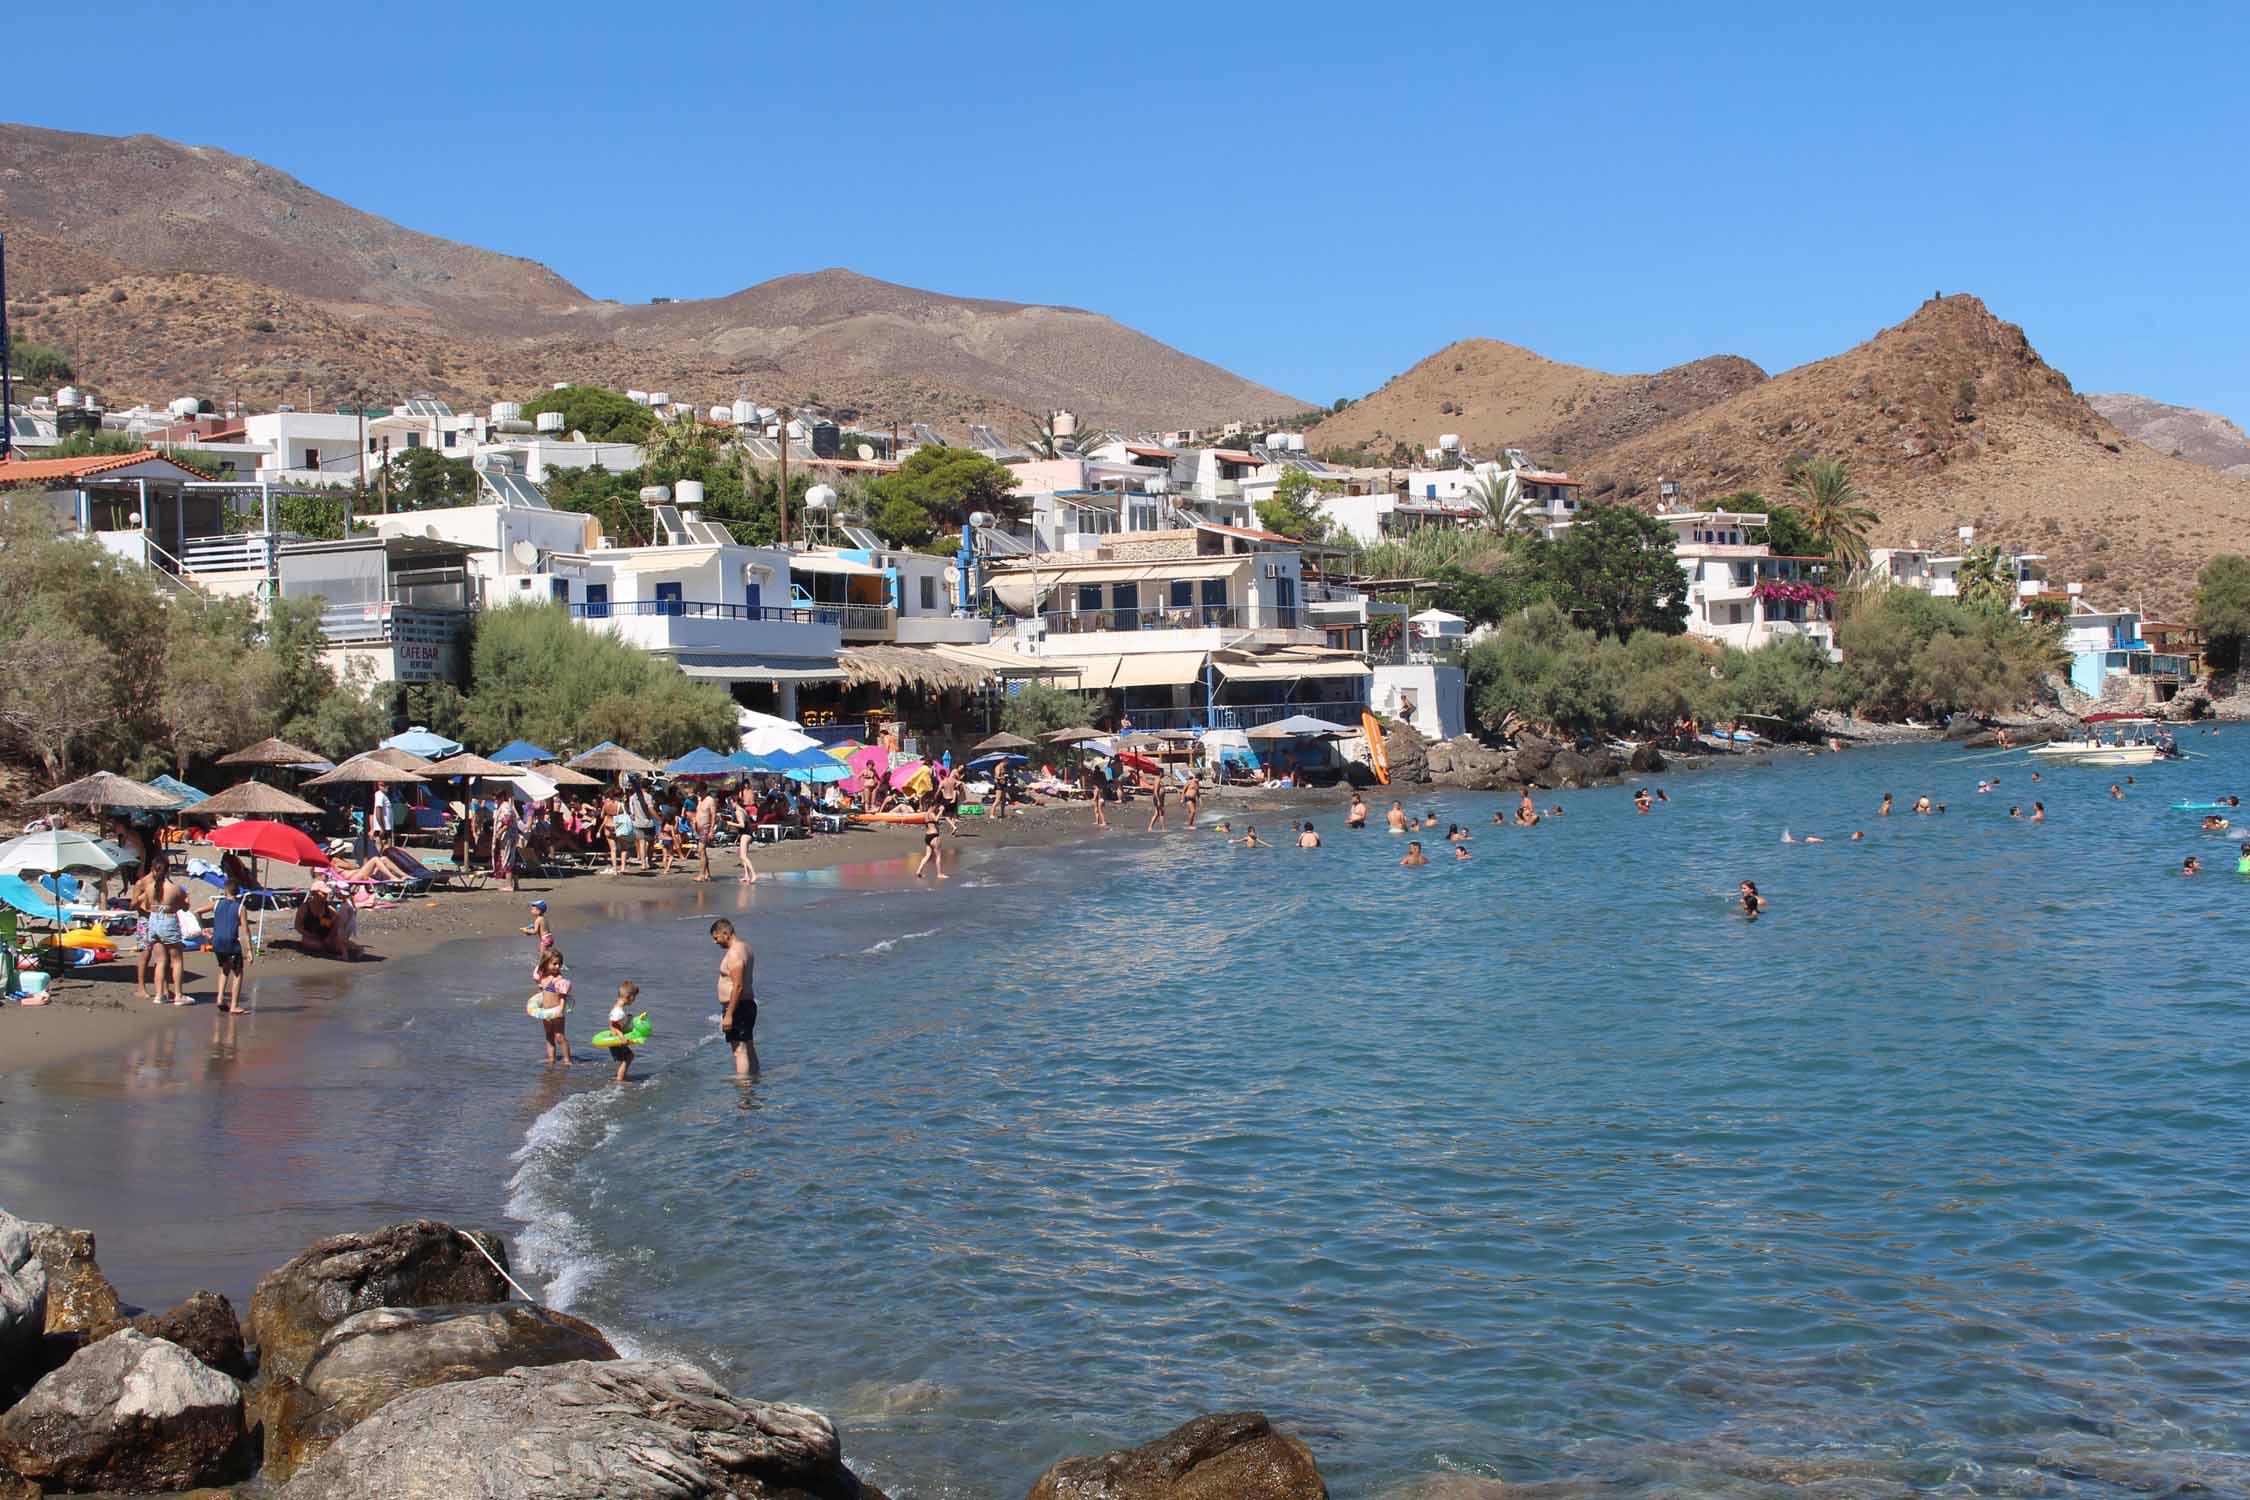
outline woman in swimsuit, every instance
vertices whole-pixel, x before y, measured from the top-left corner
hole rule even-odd
[[[949,879],[942,869],[941,841],[944,831],[941,808],[934,791],[924,799],[922,811],[924,826],[924,853],[915,873],[917,879],[921,879],[926,871],[934,868],[939,880]]]
[[[1745,880],[1740,883],[1740,904],[1746,919],[1755,920],[1768,904],[1759,892],[1754,882],[1749,880]]]

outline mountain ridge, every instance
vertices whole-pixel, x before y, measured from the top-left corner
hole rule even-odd
[[[422,389],[462,402],[524,397],[553,380],[622,380],[718,402],[752,386],[763,397],[858,407],[871,420],[987,421],[1009,428],[1058,405],[1096,421],[1144,429],[1288,415],[1308,406],[1082,308],[960,297],[885,282],[840,268],[769,278],[723,297],[665,304],[628,304],[594,299],[544,265],[407,229],[352,207],[254,159],[150,136],[106,137],[0,123],[0,221],[31,255],[18,295],[27,335],[60,345],[96,383],[132,390],[148,382],[262,400],[298,400],[311,385],[331,394]],[[206,359],[178,332],[217,341]],[[420,372],[398,387],[402,366],[419,361]],[[240,327],[217,316],[220,306],[242,314]]]

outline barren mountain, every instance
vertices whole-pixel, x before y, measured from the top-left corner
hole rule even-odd
[[[1057,405],[1104,422],[1143,427],[1166,426],[1165,414],[1184,422],[1285,415],[1307,409],[1306,404],[1176,351],[1109,318],[1081,309],[954,297],[899,286],[839,268],[777,278],[721,299],[624,308],[608,305],[586,312],[579,321],[607,326],[608,336],[625,348],[701,356],[717,366],[790,370],[828,389],[892,377],[972,390],[1028,411]]]
[[[1724,399],[1765,379],[1759,367],[1734,355],[1707,358],[1651,375],[1620,375],[1554,362],[1522,347],[1487,339],[1468,339],[1449,345],[1308,432],[1310,449],[1364,447],[1384,454],[1399,440],[1417,449],[1431,446],[1442,433],[1458,433],[1471,451],[1487,457],[1508,446],[1524,448],[1542,462],[1567,464]]]
[[[2237,477],[2250,478],[2250,437],[2237,424],[2216,413],[2168,404],[2132,394],[2093,394],[2085,398],[2092,408],[2130,437],[2158,451],[2221,470]]]
[[[525,396],[554,379],[626,383],[716,402],[745,391],[768,400],[821,399],[861,410],[866,420],[987,421],[1010,430],[1029,413],[1059,406],[1129,429],[1293,414],[1305,406],[1085,310],[949,297],[837,271],[782,277],[721,299],[639,307],[592,300],[543,266],[407,230],[321,194],[285,174],[246,158],[148,137],[111,138],[0,124],[0,222],[9,232],[11,291],[32,335],[62,348],[86,380],[113,397],[238,393],[253,402],[397,398],[421,388],[461,402]]]
[[[0,124],[0,216],[139,271],[247,275],[265,285],[314,299],[440,310],[453,319],[494,326],[522,312],[558,310],[584,302],[584,294],[542,265],[414,232],[343,204],[266,165],[213,148],[182,145],[151,136],[111,137]]]
[[[2092,597],[2131,599],[2170,613],[2187,608],[2197,567],[2215,551],[2240,547],[2250,520],[2250,483],[2134,443],[2101,417],[2037,354],[2020,328],[1997,320],[1975,297],[1962,295],[1928,301],[1911,318],[1845,353],[1783,373],[1731,398],[1591,457],[1586,466],[1596,490],[1653,498],[1658,477],[1680,480],[1691,504],[1746,488],[1777,498],[1786,492],[1788,465],[1799,455],[1844,458],[1879,516],[1876,543],[1951,543],[1957,526],[1975,525],[1984,541],[2013,542],[2048,554],[2054,580],[2084,580]]]

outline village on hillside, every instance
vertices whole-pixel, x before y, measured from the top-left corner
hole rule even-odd
[[[496,610],[538,604],[758,711],[834,736],[980,734],[1026,692],[1073,694],[1066,718],[1233,743],[1274,722],[1311,720],[1350,734],[1370,712],[1438,740],[1527,726],[1609,736],[1710,726],[1786,737],[1824,709],[1913,721],[2045,702],[2070,712],[2202,704],[2206,641],[2194,622],[2158,620],[2084,582],[2050,576],[2042,553],[1964,527],[1918,546],[1870,546],[1875,517],[1842,462],[1809,462],[1783,495],[1695,495],[1656,475],[1642,505],[1606,503],[1517,447],[1481,454],[1441,432],[1403,466],[1331,463],[1308,453],[1302,426],[1115,434],[1055,411],[1029,431],[854,425],[855,412],[572,386],[466,413],[427,393],[375,408],[252,411],[195,397],[107,410],[68,384],[11,404],[0,487],[178,599],[313,607],[334,672],[403,723],[437,687],[472,695],[476,622]],[[1582,665],[1595,687],[1566,687]]]

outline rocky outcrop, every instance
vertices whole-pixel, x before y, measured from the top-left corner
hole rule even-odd
[[[1028,1500],[1325,1500],[1327,1491],[1309,1450],[1301,1440],[1275,1431],[1261,1412],[1239,1412],[1203,1416],[1146,1445],[1096,1456],[1067,1459],[1049,1468],[1033,1486]]]
[[[266,1372],[291,1378],[301,1375],[325,1332],[351,1314],[379,1307],[422,1307],[506,1301],[511,1291],[506,1279],[470,1242],[471,1235],[501,1268],[508,1266],[505,1246],[496,1235],[461,1230],[441,1222],[422,1220],[325,1238],[260,1281],[253,1292],[248,1330]]]
[[[1602,743],[1583,751],[1533,733],[1523,733],[1511,747],[1491,746],[1469,735],[1431,745],[1426,755],[1431,779],[1438,785],[1476,791],[1508,790],[1528,786],[1544,789],[1594,786],[1628,773],[1649,774],[1665,769],[1664,759],[1653,744],[1637,745],[1628,756]]]
[[[116,1290],[100,1270],[95,1255],[95,1236],[89,1231],[46,1224],[30,1225],[32,1246],[46,1270],[48,1287],[45,1333],[87,1333],[101,1327],[114,1325],[121,1319],[121,1304]]]
[[[48,1277],[46,1266],[34,1247],[34,1226],[0,1210],[0,1384],[14,1384],[44,1336],[47,1315]]]
[[[636,1360],[561,1364],[424,1388],[398,1397],[346,1434],[280,1491],[284,1500],[674,1500],[694,1496],[781,1500],[879,1500],[843,1463],[836,1431],[824,1416],[803,1407],[734,1398],[698,1369],[684,1364]]]
[[[617,1352],[594,1326],[552,1310],[523,1303],[430,1308],[380,1308],[352,1315],[328,1330],[299,1378],[272,1377],[254,1397],[254,1418],[264,1427],[266,1476],[272,1483],[284,1481],[352,1428],[407,1392],[443,1383],[473,1380],[519,1368],[618,1359]]]
[[[84,1347],[0,1418],[0,1465],[51,1490],[173,1491],[226,1480],[241,1468],[244,1451],[241,1391],[233,1379],[207,1366],[179,1346],[129,1329]]]
[[[206,1365],[238,1379],[248,1379],[251,1371],[240,1324],[229,1299],[219,1293],[200,1291],[168,1310],[134,1317],[127,1326],[146,1335],[176,1344],[193,1354]]]
[[[1428,763],[1431,780],[1438,785],[1468,790],[1491,791],[1509,788],[1518,784],[1515,758],[1509,749],[1487,745],[1471,736],[1463,736],[1452,740],[1439,742],[1428,747]]]

